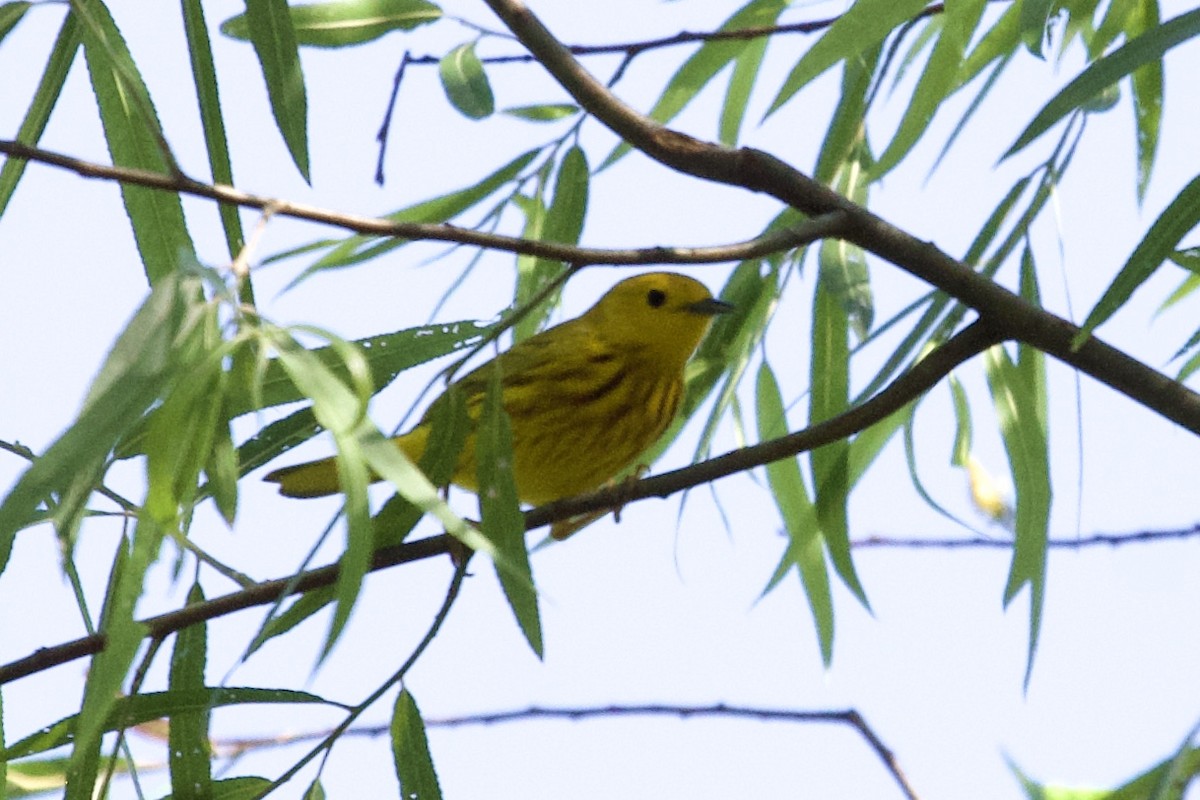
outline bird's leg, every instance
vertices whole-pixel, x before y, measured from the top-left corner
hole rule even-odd
[[[616,522],[620,523],[620,514],[629,499],[622,494],[628,494],[628,490],[648,471],[649,465],[639,464],[631,474],[620,480],[610,480],[604,485],[608,488],[615,487],[619,489],[617,501],[611,509],[593,512],[564,520],[553,524],[550,533],[551,537],[558,541],[562,541],[593,522],[601,518],[611,511]]]

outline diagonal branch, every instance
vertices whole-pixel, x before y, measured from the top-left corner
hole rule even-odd
[[[1066,320],[1028,302],[935,247],[898,228],[766,152],[750,148],[733,149],[700,140],[662,126],[627,105],[580,65],[520,0],[487,0],[489,6],[575,100],[625,141],[648,156],[681,173],[769,195],[812,217],[839,211],[848,219],[842,238],[890,262],[976,310],[1006,338],[1024,342],[1089,375],[1162,416],[1200,436],[1200,395],[1093,336],[1077,348],[1072,345],[1080,329]]]
[[[792,228],[770,232],[742,242],[706,247],[656,246],[637,248],[592,248],[513,237],[468,229],[450,224],[400,222],[346,213],[245,192],[226,185],[203,183],[180,174],[171,175],[141,169],[99,164],[9,140],[0,140],[0,152],[15,158],[47,164],[72,171],[83,177],[100,179],[204,198],[235,206],[259,209],[277,215],[316,222],[363,234],[419,241],[442,241],[560,261],[580,267],[599,264],[629,266],[642,265],[726,263],[764,257],[793,249],[842,232],[846,219],[840,212],[813,218]]]

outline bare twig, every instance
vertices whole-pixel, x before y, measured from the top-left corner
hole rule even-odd
[[[742,242],[708,247],[653,246],[638,248],[592,248],[506,236],[462,228],[454,225],[400,222],[346,213],[249,193],[225,185],[204,183],[181,175],[175,176],[140,169],[103,165],[9,140],[0,140],[0,154],[68,169],[83,177],[103,179],[181,194],[201,197],[232,205],[270,211],[274,215],[308,220],[363,234],[414,240],[449,242],[561,261],[579,266],[598,265],[706,264],[735,262],[784,252],[839,233],[844,219],[839,213],[820,215],[793,228],[769,233]]]
[[[682,719],[709,717],[731,718],[763,722],[826,723],[848,725],[859,733],[878,757],[908,800],[917,800],[917,796],[901,770],[893,753],[855,709],[810,711],[725,705],[691,706],[659,704],[597,706],[552,708],[530,707],[525,709],[439,718],[426,716],[424,723],[427,728],[448,728],[553,719],[576,721],[588,719],[643,716],[672,717]],[[253,750],[325,739],[329,734],[326,730],[270,737],[226,739],[214,741],[214,748],[225,755],[234,756]],[[389,734],[390,725],[372,725],[352,728],[344,732],[348,735],[372,738]]]

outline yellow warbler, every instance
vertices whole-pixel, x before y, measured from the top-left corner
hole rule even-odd
[[[663,433],[673,419],[682,396],[684,366],[703,337],[713,316],[733,307],[713,298],[703,283],[675,273],[648,273],[620,281],[583,315],[528,338],[457,381],[472,422],[478,420],[493,365],[500,366],[503,404],[512,426],[515,483],[520,501],[537,505],[597,488],[626,468]],[[282,494],[293,497],[317,497],[340,491],[335,459],[329,458],[274,470],[264,480],[278,483]],[[432,406],[415,428],[393,440],[414,463],[422,457],[430,433]],[[474,434],[464,444],[451,481],[472,492],[478,487]]]

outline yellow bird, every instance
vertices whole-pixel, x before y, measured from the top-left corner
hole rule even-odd
[[[537,505],[598,488],[626,468],[662,435],[676,414],[682,396],[685,365],[707,331],[713,316],[731,310],[732,305],[713,298],[705,286],[692,278],[674,273],[649,273],[620,281],[584,314],[524,340],[455,382],[473,422],[478,420],[493,366],[499,364],[504,407],[512,426],[515,485],[521,502]],[[264,480],[280,484],[280,494],[292,497],[318,497],[339,492],[336,460],[329,458],[274,470]],[[393,440],[414,463],[421,459],[429,436],[431,415],[440,398],[413,429]],[[477,490],[477,466],[473,431],[462,448],[451,482],[467,490]]]

